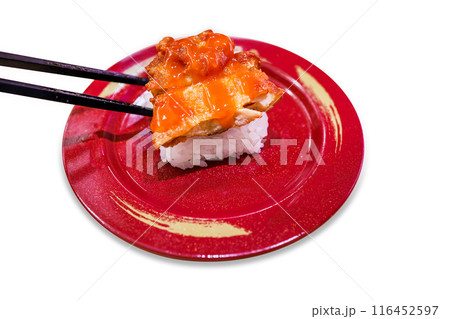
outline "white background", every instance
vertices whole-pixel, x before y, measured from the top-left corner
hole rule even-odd
[[[270,254],[239,261],[215,263],[197,263],[164,258],[133,248],[124,254],[128,245],[101,227],[79,204],[69,186],[62,167],[61,152],[62,134],[71,106],[0,93],[0,199],[0,318],[134,318],[310,318],[312,306],[351,306],[369,310],[371,305],[440,305],[437,318],[449,318],[449,181],[449,85],[450,61],[448,1],[397,1],[379,0],[366,12],[374,1],[203,1],[105,1],[61,0],[57,1],[10,1],[3,3],[0,12],[0,50],[105,69],[131,53],[157,42],[165,35],[180,37],[198,33],[208,28],[230,35],[266,41],[290,50],[317,64],[341,86],[355,106],[364,128],[366,148],[363,172],[355,190],[343,208],[313,236]],[[82,92],[91,81],[1,68],[0,77],[13,79]]]

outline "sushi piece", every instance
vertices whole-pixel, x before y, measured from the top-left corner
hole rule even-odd
[[[160,152],[161,160],[181,169],[188,169],[196,166],[207,167],[207,161],[222,160],[230,156],[229,163],[236,163],[230,158],[239,158],[244,154],[250,154],[259,153],[264,145],[263,139],[267,136],[268,130],[268,118],[266,113],[262,113],[262,116],[246,125],[242,126],[233,127],[221,133],[208,136],[197,136],[194,138],[189,138],[184,142],[179,143],[172,147],[168,147],[160,146]]]
[[[150,80],[146,87],[153,95],[152,101],[154,108],[154,114],[151,125],[153,144],[156,149],[164,147],[164,151],[171,147],[186,143],[188,139],[203,136],[213,136],[220,133],[226,134],[228,129],[246,126],[263,117],[264,112],[268,111],[283,95],[284,91],[269,80],[267,75],[260,70],[261,64],[259,57],[251,52],[244,52],[234,53],[234,42],[228,37],[208,30],[196,36],[178,40],[171,38],[164,38],[157,46],[158,56],[146,67]],[[248,147],[241,152],[254,153],[255,149]],[[258,120],[263,126],[268,124]],[[264,136],[260,136],[260,141],[267,133],[267,128]],[[239,157],[239,152],[232,156]],[[163,160],[168,157],[162,155]]]

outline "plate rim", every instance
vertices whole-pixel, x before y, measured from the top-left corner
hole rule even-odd
[[[169,253],[163,250],[159,250],[153,247],[149,248],[148,245],[142,244],[140,241],[132,243],[132,245],[144,250],[163,256],[178,259],[196,261],[217,261],[238,259],[261,255],[287,246],[301,239],[317,230],[339,211],[346,201],[354,189],[360,176],[363,167],[364,157],[364,137],[361,123],[353,106],[347,96],[333,80],[324,72],[311,63],[300,56],[290,51],[272,44],[256,40],[232,37],[237,46],[243,42],[256,44],[274,48],[295,56],[311,66],[308,72],[313,73],[317,72],[323,76],[334,85],[340,95],[347,100],[350,107],[354,114],[355,124],[359,130],[361,147],[361,156],[352,185],[348,187],[346,195],[342,197],[333,212],[329,213],[326,219],[321,222],[305,234],[300,234],[268,247],[263,247],[258,250],[249,251],[217,256],[212,258],[178,254],[171,252]],[[121,231],[109,225],[95,212],[87,205],[81,196],[74,187],[68,171],[64,147],[64,140],[73,111],[81,107],[75,105],[68,118],[64,129],[62,151],[64,170],[72,190],[82,205],[94,219],[110,232],[125,241],[131,244],[131,240]],[[143,55],[147,55],[149,51],[155,51],[153,46],[149,46],[119,61],[107,70],[120,71],[121,67],[134,59],[138,60]],[[85,91],[84,93],[88,94],[95,88],[99,81],[93,81]]]

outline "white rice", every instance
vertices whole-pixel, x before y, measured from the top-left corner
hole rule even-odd
[[[160,147],[160,154],[162,162],[169,162],[172,166],[184,169],[192,168],[195,166],[207,167],[206,160],[222,160],[228,157],[233,158],[239,158],[243,153],[251,154],[260,152],[264,144],[263,138],[267,136],[268,120],[266,113],[263,113],[262,117],[253,121],[245,126],[231,128],[224,132],[215,135],[189,138],[184,142],[171,147]]]

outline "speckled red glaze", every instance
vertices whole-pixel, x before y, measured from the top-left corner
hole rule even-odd
[[[75,106],[68,119],[63,140],[63,162],[69,182],[78,198],[91,215],[107,229],[124,240],[150,252],[175,258],[207,261],[233,259],[258,255],[290,244],[312,232],[325,223],[341,206],[349,196],[358,178],[363,160],[363,137],[360,123],[352,104],[340,88],[327,75],[304,59],[288,51],[270,44],[248,39],[234,39],[236,45],[246,50],[256,49],[264,60],[263,69],[276,84],[283,88],[290,88],[282,100],[269,113],[269,139],[282,138],[298,139],[298,146],[289,146],[287,165],[280,165],[280,146],[271,145],[267,140],[261,156],[268,165],[258,165],[254,159],[247,165],[242,165],[242,158],[237,165],[227,165],[227,161],[210,163],[207,168],[196,168],[185,171],[166,165],[157,170],[156,163],[159,156],[155,154],[154,175],[148,174],[126,164],[126,142],[136,134],[149,127],[150,118]],[[111,194],[120,199],[138,206],[141,211],[165,212],[173,218],[226,223],[245,230],[248,234],[223,238],[188,236],[168,231],[163,228],[151,227],[130,215],[112,199]],[[314,98],[298,83],[291,85],[298,76],[294,65],[300,66],[316,79],[334,101],[342,126],[342,143],[337,151],[335,136],[326,117]],[[326,165],[319,165],[314,161],[306,162],[302,165],[294,165],[305,140],[312,138],[320,151]],[[110,70],[123,72],[135,64],[157,54],[153,46],[138,52],[114,65]],[[144,88],[127,84],[114,94],[115,99],[132,102],[143,92]],[[108,83],[95,80],[84,93],[94,95],[100,94]],[[258,183],[299,223],[300,227],[259,187]],[[196,180],[195,184],[174,204],[175,200]]]

